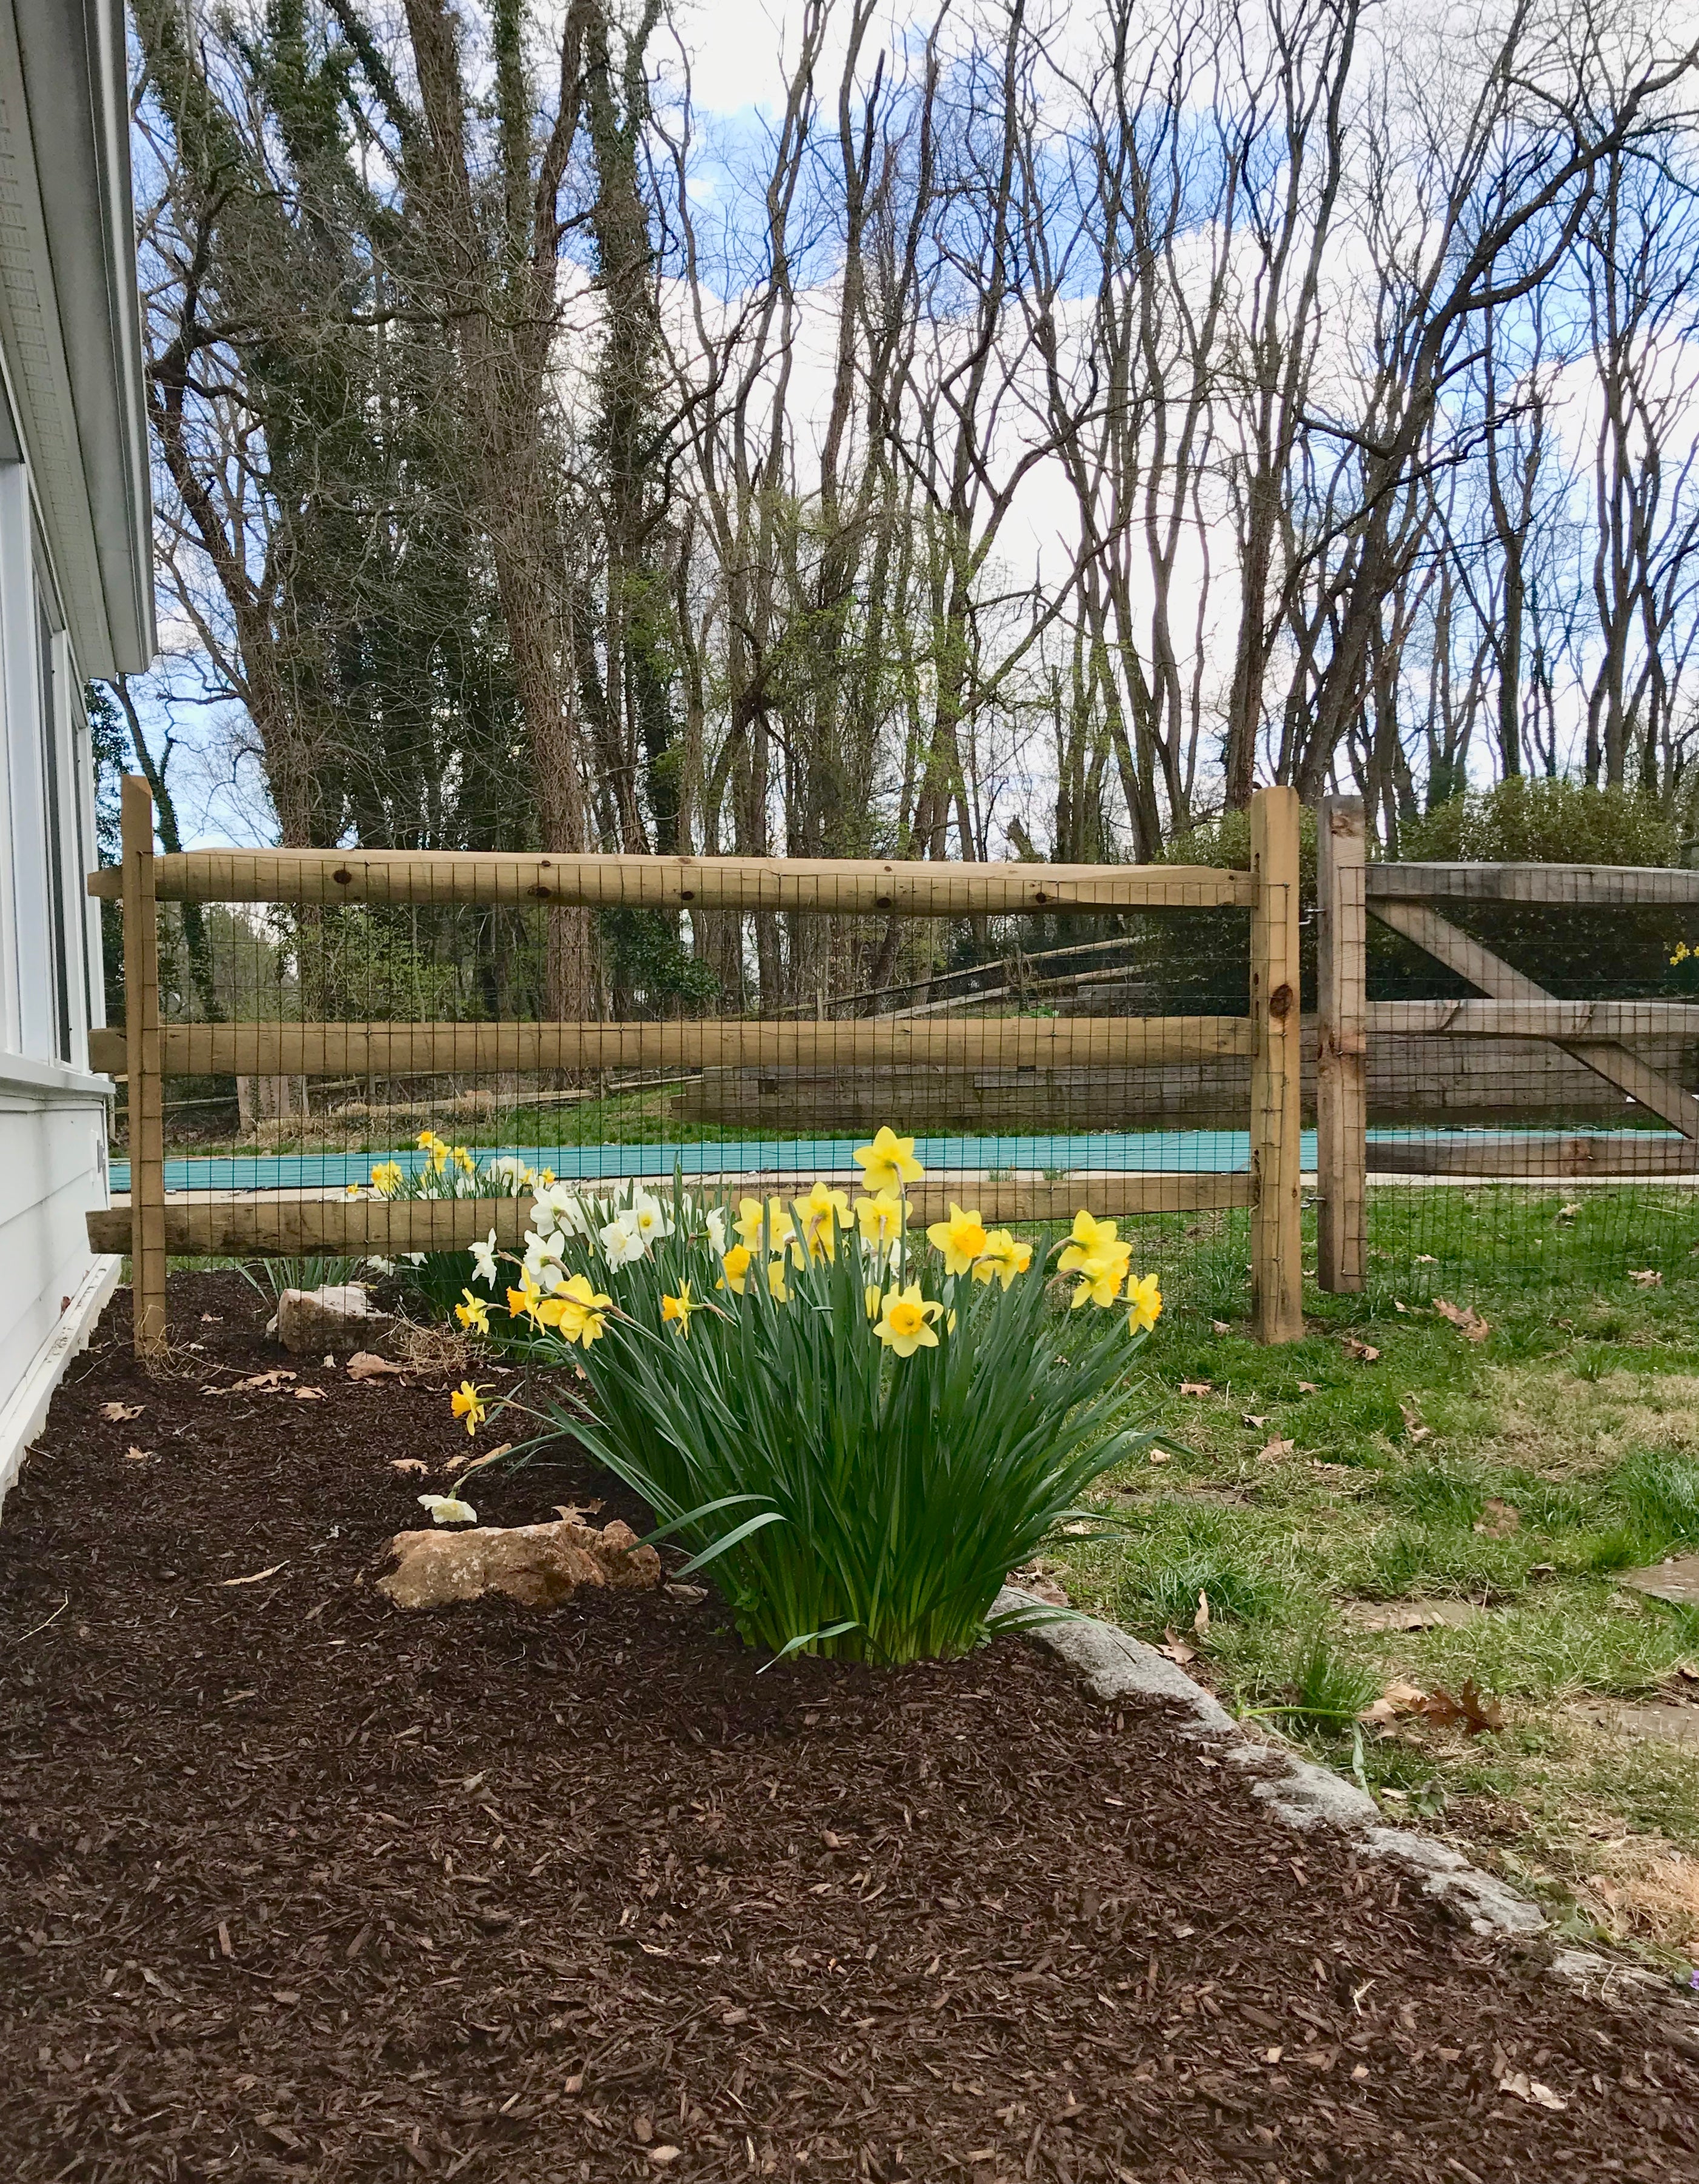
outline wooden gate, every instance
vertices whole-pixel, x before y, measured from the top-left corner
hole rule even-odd
[[[1666,1001],[1579,1000],[1557,998],[1454,922],[1446,911],[1472,904],[1688,911],[1699,907],[1699,872],[1551,864],[1368,863],[1362,801],[1338,796],[1323,802],[1318,828],[1317,1183],[1320,1197],[1318,1280],[1323,1289],[1353,1291],[1363,1286],[1366,1180],[1370,1173],[1553,1180],[1699,1173],[1699,1100],[1680,1080],[1688,1051],[1699,1038],[1699,1005]],[[1535,1055],[1548,1084],[1530,1076],[1524,1104],[1575,1102],[1575,1086],[1591,1087],[1598,1116],[1622,1120],[1631,1107],[1671,1125],[1674,1138],[1624,1130],[1493,1139],[1490,1134],[1368,1142],[1367,1129],[1373,1061],[1393,1042],[1447,1041],[1446,1067],[1458,1089],[1450,1103],[1450,1119],[1523,1121],[1509,1098],[1510,1069],[1469,1067],[1471,1055]],[[1370,1002],[1367,997],[1367,919],[1371,915],[1479,990],[1479,999]]]

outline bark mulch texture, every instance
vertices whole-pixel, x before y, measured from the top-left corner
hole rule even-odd
[[[268,1350],[257,1300],[233,1277],[174,1283],[174,1326],[204,1344],[168,1379],[133,1370],[123,1296],[62,1390],[0,1526],[0,1624],[12,1667],[0,1693],[0,2176],[25,2180],[464,2178],[471,2184],[636,2178],[1225,2181],[1699,2177],[1699,2067],[1650,2017],[1587,2003],[1544,1970],[1547,1950],[1507,1952],[1451,1925],[1412,1884],[1326,1835],[1292,1835],[1156,1710],[1106,1711],[1033,1646],[1007,1641],[964,1663],[885,1674],[794,1660],[760,1675],[713,1601],[601,1591],[539,1615],[499,1599],[409,1617],[372,1591],[373,1556],[389,1534],[417,1523],[418,1476],[390,1467],[465,1447],[438,1384],[365,1382]],[[465,1490],[487,1522],[531,1521],[605,1485],[571,1465],[479,1477]],[[278,1389],[203,1394],[284,1361],[301,1373]]]

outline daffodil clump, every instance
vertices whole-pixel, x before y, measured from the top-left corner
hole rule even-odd
[[[804,1191],[705,1205],[676,1182],[665,1199],[639,1186],[596,1200],[555,1184],[538,1188],[522,1253],[501,1263],[493,1234],[474,1251],[476,1272],[457,1310],[463,1326],[506,1334],[539,1362],[573,1362],[588,1385],[588,1419],[556,1408],[550,1426],[575,1437],[644,1498],[667,1536],[694,1550],[693,1567],[711,1564],[746,1638],[780,1654],[800,1649],[885,1662],[963,1653],[1002,1624],[993,1606],[1006,1576],[1067,1523],[1095,1518],[1078,1505],[1092,1480],[1152,1437],[1126,1421],[1128,1368],[1161,1308],[1155,1277],[1136,1275],[1116,1223],[1079,1213],[1069,1239],[1044,1253],[961,1203],[923,1226],[906,1195],[923,1173],[911,1139],[885,1128],[855,1153],[864,1186],[855,1194],[820,1180]],[[454,1401],[470,1432],[482,1421],[480,1392],[468,1382]]]

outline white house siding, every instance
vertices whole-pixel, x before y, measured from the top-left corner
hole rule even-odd
[[[97,911],[84,885],[95,856],[92,763],[81,694],[86,679],[145,668],[153,650],[148,484],[128,160],[124,31],[120,0],[0,0],[0,1495],[11,1481],[64,1362],[86,1337],[120,1266],[90,1251],[85,1216],[107,1202],[106,1128],[109,1083],[88,1071],[88,1031],[103,1021]]]

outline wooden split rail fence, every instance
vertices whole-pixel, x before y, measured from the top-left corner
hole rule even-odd
[[[1649,908],[1699,910],[1699,872],[1663,869],[1529,864],[1368,863],[1364,811],[1359,798],[1328,798],[1319,815],[1317,1078],[1319,1284],[1326,1290],[1359,1290],[1364,1284],[1367,1178],[1372,1173],[1535,1181],[1699,1174],[1699,1100],[1671,1072],[1669,1056],[1699,1040],[1699,1005],[1659,1001],[1574,1000],[1555,997],[1444,914],[1471,905],[1567,906],[1605,911]],[[1622,1099],[1673,1127],[1677,1137],[1621,1129],[1590,1134],[1412,1135],[1370,1145],[1368,1139],[1370,1050],[1378,1039],[1546,1042]],[[1367,997],[1368,916],[1372,916],[1479,990],[1479,999],[1370,1003]]]
[[[525,1201],[307,1198],[282,1193],[165,1197],[162,1082],[165,1075],[330,1076],[809,1064],[871,1071],[902,1062],[1134,1067],[1228,1053],[1250,1057],[1249,1171],[1094,1176],[1086,1195],[1106,1216],[1251,1206],[1254,1322],[1261,1340],[1281,1342],[1301,1335],[1298,802],[1290,788],[1262,791],[1252,806],[1252,870],[673,857],[216,850],[157,855],[147,782],[126,776],[122,794],[122,864],[90,875],[89,893],[123,903],[127,1022],[91,1039],[92,1065],[128,1078],[131,1204],[89,1217],[95,1247],[131,1254],[136,1349],[156,1351],[166,1340],[166,1263],[170,1255],[357,1254],[463,1248],[490,1230],[515,1245],[525,1222]],[[161,1022],[157,905],[170,901],[262,904],[507,905],[967,916],[1245,907],[1251,914],[1248,1017],[936,1021],[421,1023],[169,1023]],[[985,1180],[972,1191],[988,1219],[1024,1220],[1070,1217],[1083,1194],[1080,1183]],[[935,1218],[950,1189],[947,1175],[911,1195],[915,1214]]]

